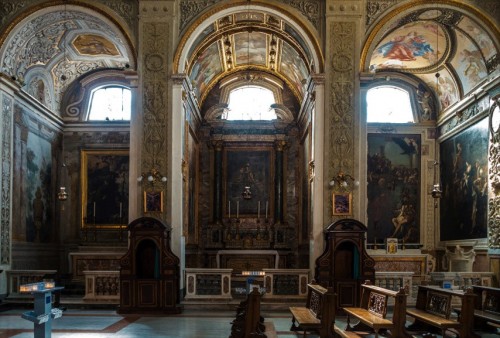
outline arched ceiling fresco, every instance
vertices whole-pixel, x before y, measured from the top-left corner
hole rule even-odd
[[[376,46],[372,51],[369,61],[369,70],[374,72],[395,70],[414,74],[435,90],[440,102],[441,109],[445,109],[453,104],[472,91],[488,78],[498,67],[498,38],[488,32],[486,28],[481,26],[473,19],[456,10],[448,8],[440,9],[420,9],[406,15],[392,23],[385,33],[377,41]]]
[[[237,13],[226,16],[209,25],[197,38],[189,51],[187,72],[195,93],[201,105],[215,84],[221,79],[238,71],[254,70],[268,72],[277,76],[285,82],[298,100],[301,101],[304,94],[304,84],[310,73],[312,56],[306,44],[294,28],[284,20],[266,13],[253,10],[247,12]]]
[[[34,96],[41,86],[51,92],[43,103],[54,111],[58,111],[62,93],[73,80],[91,71],[108,68],[124,68],[133,67],[134,59],[125,38],[117,28],[105,18],[93,12],[74,6],[56,6],[33,13],[24,20],[7,36],[0,52],[1,70],[22,84],[26,91]]]

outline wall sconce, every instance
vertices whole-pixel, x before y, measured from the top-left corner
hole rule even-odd
[[[61,186],[57,195],[58,200],[61,201],[66,201],[68,197],[68,193],[66,192],[66,188],[63,186]]]
[[[359,186],[359,181],[355,180],[355,179],[352,175],[348,174],[345,174],[342,170],[340,171],[339,171],[337,175],[333,177],[329,183],[330,186],[333,187],[338,186],[340,189],[345,190],[351,190],[355,187]]]
[[[160,182],[164,184],[168,181],[167,177],[162,175],[157,169],[153,168],[149,172],[145,173],[142,173],[137,179],[137,180],[140,184],[145,178],[151,185],[155,185],[155,184]]]

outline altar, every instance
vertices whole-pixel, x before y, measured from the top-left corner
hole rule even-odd
[[[241,273],[241,271],[259,271],[270,268],[279,269],[279,254],[277,250],[219,250],[216,255],[217,268],[232,269],[234,273]]]

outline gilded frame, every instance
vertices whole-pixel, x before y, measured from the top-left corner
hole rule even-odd
[[[128,222],[129,158],[129,153],[128,149],[81,149],[81,181],[80,185],[81,191],[81,229],[113,229],[120,228]]]
[[[163,191],[144,191],[144,196],[143,200],[144,206],[144,213],[157,212],[162,213],[163,211],[163,195],[164,197]]]
[[[342,193],[334,192],[332,196],[332,205],[333,215],[336,216],[340,216],[351,215],[352,213],[352,194],[350,193]]]

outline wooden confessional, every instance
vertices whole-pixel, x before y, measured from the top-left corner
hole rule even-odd
[[[326,243],[324,252],[316,259],[315,270],[315,278],[316,282],[325,287],[333,287],[337,297],[337,310],[340,312],[342,307],[357,307],[360,303],[360,295],[361,285],[366,280],[370,280],[373,284],[375,279],[374,260],[367,253],[365,249],[365,240],[367,229],[363,223],[353,219],[343,219],[330,224],[324,232]]]
[[[120,260],[120,302],[119,313],[142,313],[146,312],[171,313],[179,313],[179,287],[180,277],[179,258],[173,254],[170,247],[171,235],[171,229],[155,218],[147,217],[142,217],[133,221],[128,225],[129,237],[129,247],[127,252]]]

